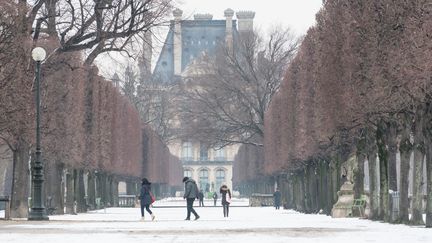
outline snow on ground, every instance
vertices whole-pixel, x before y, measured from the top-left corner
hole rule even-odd
[[[195,207],[201,218],[196,221],[184,221],[186,214],[186,208],[177,207],[186,202],[180,199],[172,199],[155,202],[158,207],[152,208],[157,218],[152,223],[148,214],[145,221],[140,221],[140,208],[110,208],[77,215],[50,216],[50,221],[42,222],[35,222],[22,220],[8,221],[0,221],[0,241],[14,243],[18,242],[47,243],[97,242],[110,243],[128,242],[129,243],[150,241],[155,242],[249,242],[285,242],[330,242],[334,243],[345,242],[390,242],[394,243],[417,242],[432,242],[432,229],[427,229],[423,227],[411,227],[403,225],[393,225],[352,218],[336,219],[322,215],[307,215],[288,210],[276,210],[270,207],[257,208],[247,207],[231,207],[229,218],[223,218],[222,207]],[[247,200],[232,202],[239,206],[246,205]],[[205,201],[209,205],[213,205],[211,201]],[[177,206],[171,208],[161,206]]]

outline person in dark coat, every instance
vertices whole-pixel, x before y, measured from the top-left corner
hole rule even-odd
[[[228,217],[229,213],[229,207],[231,200],[231,192],[229,188],[225,185],[222,185],[220,189],[221,199],[222,204],[223,208],[223,211],[224,217]]]
[[[214,191],[213,196],[214,202],[214,206],[216,206],[218,196],[216,191],[215,193]]]
[[[145,208],[147,212],[151,215],[151,219],[154,220],[155,218],[155,216],[149,208],[152,203],[151,190],[151,184],[146,177],[142,179],[142,184],[140,192],[140,196],[141,216],[143,221],[144,219],[144,208]]]
[[[194,200],[197,199],[198,199],[198,188],[196,182],[192,179],[188,177],[184,177],[183,180],[183,181],[185,184],[185,193],[183,197],[187,200],[187,216],[185,220],[190,220],[190,216],[192,212],[195,216],[195,220],[199,219],[200,217],[196,212],[193,207]]]
[[[204,198],[204,194],[202,190],[200,190],[198,195],[199,199],[199,206],[202,207],[200,206],[204,207],[204,201],[203,203]]]
[[[280,209],[281,199],[281,193],[277,187],[276,190],[273,195],[274,199],[274,203],[275,209],[279,210]]]

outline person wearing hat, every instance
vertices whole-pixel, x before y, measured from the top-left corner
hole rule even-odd
[[[195,216],[195,220],[199,219],[200,217],[195,210],[194,211],[193,204],[195,199],[198,199],[198,188],[196,183],[193,179],[188,177],[184,177],[182,181],[185,183],[185,193],[183,197],[183,198],[187,200],[187,216],[185,220],[190,220],[190,216],[192,212]]]
[[[144,220],[144,207],[151,216],[151,218],[152,222],[155,218],[155,216],[153,213],[149,208],[152,203],[152,199],[151,184],[146,177],[142,179],[142,184],[140,192],[140,197],[141,215],[142,219],[140,220]]]

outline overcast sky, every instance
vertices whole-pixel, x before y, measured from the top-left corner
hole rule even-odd
[[[213,15],[213,19],[224,19],[224,10],[230,8],[236,11],[247,10],[255,12],[254,27],[259,29],[264,33],[276,26],[290,27],[297,36],[304,35],[309,27],[315,24],[315,15],[319,10],[322,4],[322,0],[177,0],[177,7],[183,10],[183,18],[189,19],[193,19],[193,15],[197,13],[208,13]],[[111,78],[114,72],[118,72],[121,76],[127,62],[132,63],[133,61],[115,54],[99,56],[96,61],[100,69],[100,73],[107,78]],[[153,64],[157,61],[158,53],[161,43],[154,43],[155,51],[153,59]],[[166,31],[161,31],[162,35],[166,35]],[[160,38],[164,40],[165,36]]]
[[[245,10],[253,11],[256,13],[254,21],[255,26],[264,31],[275,25],[289,26],[299,35],[305,34],[308,28],[315,23],[315,15],[319,10],[322,4],[322,0],[178,0],[179,6],[184,12],[183,16],[193,18],[193,14],[200,13],[208,13],[213,14],[213,19],[224,19],[224,10],[231,7],[234,11]]]

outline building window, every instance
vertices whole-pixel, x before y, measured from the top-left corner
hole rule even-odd
[[[203,192],[208,192],[210,188],[209,181],[209,173],[207,169],[203,169],[199,171],[199,189],[205,191]]]
[[[184,172],[184,177],[187,177],[192,178],[193,176],[192,175],[192,171],[189,169],[185,169]]]
[[[192,161],[193,159],[193,150],[192,143],[190,142],[183,142],[182,147],[182,160],[187,161]]]
[[[226,159],[225,153],[225,149],[223,148],[219,148],[221,149],[215,150],[215,154],[214,159],[216,161],[225,161]]]
[[[204,144],[200,144],[200,160],[203,161],[208,161],[208,146]]]
[[[216,172],[216,185],[215,190],[218,190],[223,184],[224,182],[225,184],[225,171],[222,169],[217,169]]]

